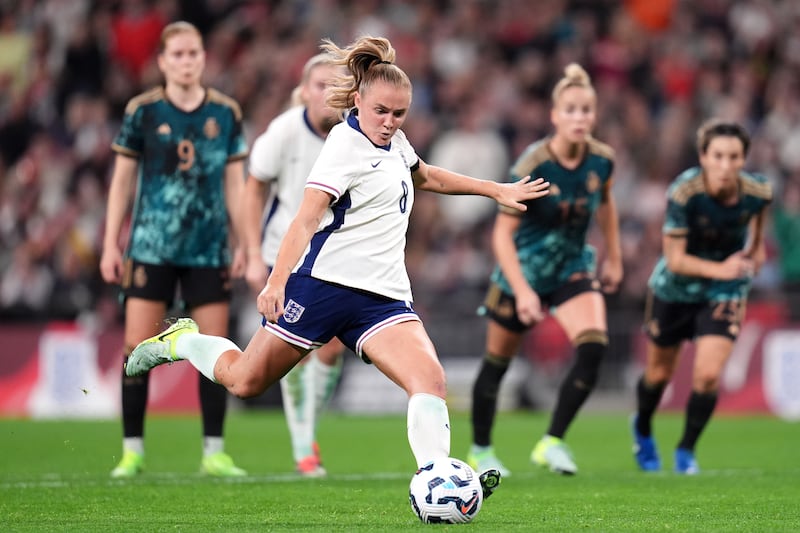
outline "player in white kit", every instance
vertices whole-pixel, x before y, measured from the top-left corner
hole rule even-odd
[[[304,67],[300,83],[293,93],[293,107],[276,117],[255,141],[251,153],[244,205],[248,259],[245,278],[256,294],[264,287],[269,271],[275,263],[279,245],[302,201],[306,180],[332,127],[340,121],[337,111],[325,105],[326,88],[339,69],[328,54],[322,53],[309,58]],[[331,341],[315,350],[280,380],[284,410],[290,434],[296,471],[306,477],[319,477],[327,474],[321,462],[316,437],[316,428],[319,417],[331,398],[341,373],[343,345],[335,336]]]
[[[126,371],[133,376],[165,363],[185,358],[207,376],[242,398],[259,394],[285,374],[310,351],[335,337],[405,390],[408,396],[407,435],[417,466],[450,455],[450,423],[446,402],[446,378],[434,347],[412,306],[412,296],[404,259],[406,229],[414,198],[414,188],[446,194],[474,194],[490,197],[502,205],[525,211],[524,201],[547,195],[548,182],[525,178],[513,184],[479,180],[427,164],[419,158],[400,128],[408,114],[413,90],[408,76],[394,64],[395,51],[385,38],[362,37],[343,50],[328,40],[322,47],[349,70],[328,95],[328,105],[347,114],[345,121],[333,127],[307,181],[303,201],[281,244],[273,271],[257,300],[264,320],[243,352],[226,338],[199,334],[191,319],[181,319],[161,334],[139,344],[128,361]],[[483,486],[487,495],[500,479],[496,470]]]

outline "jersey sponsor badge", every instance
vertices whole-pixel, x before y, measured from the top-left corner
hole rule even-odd
[[[305,307],[290,299],[286,305],[284,311],[283,317],[287,323],[295,323],[299,320],[303,313],[305,309]]]

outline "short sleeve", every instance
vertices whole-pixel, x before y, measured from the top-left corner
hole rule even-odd
[[[141,126],[144,110],[144,106],[137,106],[133,111],[125,113],[120,130],[117,135],[112,144],[112,149],[118,153],[133,157],[138,157],[143,151],[143,134]]]
[[[667,205],[664,223],[662,229],[662,234],[680,237],[688,235],[688,218],[687,213],[688,205],[688,201],[678,199],[674,193],[677,189],[673,187],[669,191],[667,195]]]
[[[356,177],[360,159],[351,146],[352,140],[349,134],[349,126],[341,124],[332,129],[328,136],[318,157],[311,170],[305,188],[315,188],[331,194],[336,201],[343,193],[349,189]]]
[[[260,181],[265,182],[276,179],[280,172],[281,152],[283,147],[281,138],[278,134],[278,129],[274,120],[268,127],[266,131],[259,136],[254,142],[249,161],[249,174]]]

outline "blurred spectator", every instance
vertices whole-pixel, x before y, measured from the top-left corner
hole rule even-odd
[[[147,65],[155,58],[158,49],[161,31],[167,22],[162,16],[161,12],[148,0],[122,0],[117,12],[112,15],[111,24],[110,60],[120,63],[132,75],[138,79]]]
[[[749,167],[766,171],[777,191],[785,188],[789,201],[800,165],[800,3],[787,0],[703,0],[698,2],[630,0],[542,0],[534,10],[518,0],[352,2],[345,0],[296,1],[214,0],[10,0],[0,6],[0,220],[0,268],[6,295],[29,296],[40,318],[83,304],[95,305],[106,292],[92,281],[97,252],[93,232],[103,220],[96,197],[105,195],[110,168],[109,132],[116,131],[125,102],[158,79],[154,58],[159,30],[168,20],[185,19],[197,23],[206,38],[208,61],[205,83],[234,95],[244,108],[246,136],[251,142],[282,109],[306,59],[315,53],[322,36],[346,43],[363,31],[385,34],[397,44],[399,62],[414,82],[414,105],[404,128],[424,159],[455,158],[469,173],[502,180],[501,158],[516,158],[527,143],[551,132],[549,88],[569,61],[584,63],[595,81],[602,107],[596,136],[608,140],[617,153],[614,192],[619,205],[625,269],[620,305],[637,308],[644,293],[644,279],[660,250],[661,205],[667,181],[694,158],[694,140],[687,134],[712,113],[745,123],[754,134]],[[463,295],[482,281],[493,263],[486,236],[490,225],[480,207],[420,194],[408,236],[408,267],[418,281],[420,308],[474,312]],[[796,275],[798,260],[775,226],[772,263],[778,279],[764,278],[756,289],[771,292]],[[452,223],[446,232],[429,221],[442,216]],[[0,312],[8,315],[17,304],[1,301]]]

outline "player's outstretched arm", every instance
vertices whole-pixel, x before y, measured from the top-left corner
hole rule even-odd
[[[485,196],[493,199],[502,205],[522,211],[528,209],[522,202],[546,196],[549,192],[549,183],[542,178],[531,181],[529,176],[514,183],[499,183],[491,181],[478,179],[447,170],[443,168],[426,164],[424,161],[420,160],[418,169],[413,174],[414,183],[416,188],[442,194],[464,194]]]

